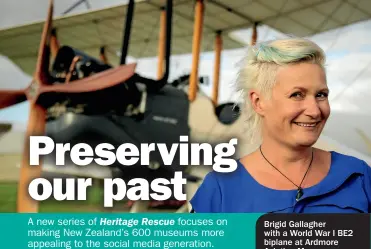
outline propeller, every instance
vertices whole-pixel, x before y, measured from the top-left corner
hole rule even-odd
[[[51,32],[50,45],[52,58],[55,59],[55,58],[60,47],[60,46],[57,36],[57,32],[56,28],[52,28]]]
[[[19,180],[17,202],[17,212],[26,212],[30,213],[38,211],[38,203],[31,198],[28,193],[28,184],[35,178],[40,177],[42,161],[39,166],[29,166],[29,136],[41,135],[45,135],[46,117],[46,104],[42,101],[52,98],[57,95],[65,95],[81,93],[92,94],[115,86],[124,83],[133,78],[135,72],[136,64],[128,64],[109,69],[85,78],[73,81],[69,84],[55,84],[49,72],[50,56],[50,43],[54,2],[50,0],[47,17],[43,29],[34,76],[29,86],[22,90],[0,90],[0,109],[6,108],[24,101],[28,100],[30,104],[30,109],[25,142]]]

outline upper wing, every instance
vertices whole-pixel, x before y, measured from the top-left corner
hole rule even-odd
[[[205,4],[203,34],[201,52],[213,50],[215,33],[219,30],[223,31],[223,49],[240,48],[246,46],[228,36],[229,31],[251,27],[255,21],[269,26],[283,33],[292,34],[296,36],[309,36],[356,22],[369,19],[371,15],[371,0],[282,0],[278,1],[262,0],[251,1],[241,0],[207,0]],[[110,63],[115,65],[119,63],[127,5],[122,5],[81,14],[65,16],[54,20],[54,25],[58,31],[58,38],[61,44],[74,47],[98,58],[100,46],[105,45],[107,49],[107,56]],[[160,7],[164,0],[152,0],[150,1],[138,1],[135,6],[135,10],[128,54],[137,58],[157,56],[160,13]],[[0,54],[6,55],[28,74],[33,74],[35,66],[37,50],[40,40],[43,22],[30,24],[0,31]],[[174,0],[172,47],[172,55],[191,53],[194,24],[194,1],[188,0]]]

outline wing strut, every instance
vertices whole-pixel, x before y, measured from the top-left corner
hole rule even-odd
[[[134,8],[134,0],[129,0],[128,9],[127,8],[126,18],[126,22],[124,26],[124,34],[122,47],[121,54],[121,58],[120,65],[126,64],[126,59],[128,51],[129,46],[130,38],[131,33],[133,16]]]
[[[197,0],[196,3],[194,28],[193,41],[192,55],[193,59],[192,64],[192,69],[190,77],[189,95],[189,99],[191,102],[195,100],[198,86],[197,84],[198,82],[198,72],[200,53],[200,48],[202,37],[202,31],[204,12],[204,1],[202,0]]]
[[[222,35],[221,31],[219,31],[216,33],[215,44],[215,53],[214,70],[214,74],[213,91],[212,100],[214,104],[214,106],[217,106],[218,102],[219,85],[220,71],[221,58],[222,44]]]
[[[158,51],[158,65],[157,78],[160,79],[163,77],[164,71],[163,67],[164,67],[165,52],[166,48],[165,46],[166,32],[165,34],[166,28],[166,12],[165,7],[161,7],[160,22],[159,38]]]

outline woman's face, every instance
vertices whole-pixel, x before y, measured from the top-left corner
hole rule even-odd
[[[327,86],[325,73],[321,67],[315,64],[307,63],[299,63],[301,64],[292,65],[282,68],[278,71],[276,84],[273,88],[271,98],[263,105],[264,123],[264,128],[270,137],[274,137],[281,142],[294,146],[311,146],[316,142],[320,135],[330,114],[330,108],[328,98],[329,91]]]

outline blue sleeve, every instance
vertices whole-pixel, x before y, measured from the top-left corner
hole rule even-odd
[[[363,162],[365,165],[364,182],[364,188],[368,199],[369,207],[369,212],[371,212],[371,168],[367,163],[363,161]]]
[[[215,176],[212,171],[205,176],[202,184],[201,184],[193,197],[190,201],[193,209],[196,213],[216,213],[220,212],[221,206],[221,193],[219,185]]]

